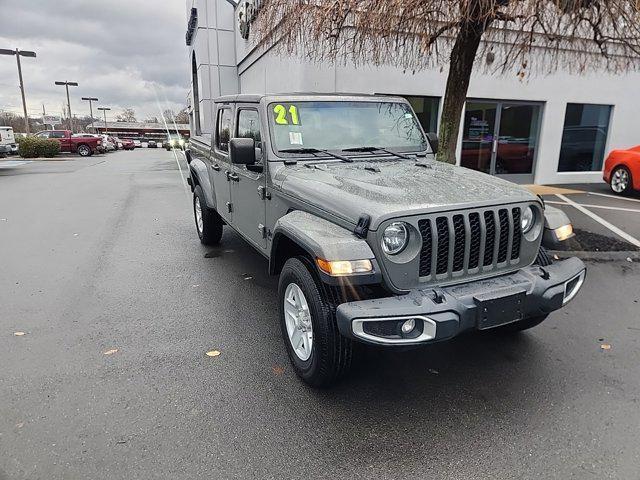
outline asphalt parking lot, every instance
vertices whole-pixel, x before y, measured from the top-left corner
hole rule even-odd
[[[602,479],[637,479],[640,460],[640,323],[638,317],[640,263],[623,260],[589,261],[587,283],[578,298],[534,330],[516,337],[472,335],[422,349],[404,352],[366,350],[353,376],[330,391],[315,391],[301,384],[290,369],[279,331],[275,302],[276,280],[267,276],[266,261],[229,231],[218,249],[201,247],[193,225],[190,198],[172,152],[144,149],[60,162],[36,162],[0,171],[0,479],[171,478],[267,478]],[[640,229],[627,212],[591,209],[640,239]],[[567,197],[588,205],[622,201],[586,194],[573,194]],[[626,207],[640,210],[640,205],[626,200]]]

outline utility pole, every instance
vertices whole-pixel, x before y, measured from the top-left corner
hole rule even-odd
[[[107,120],[106,116],[106,112],[111,110],[111,108],[107,107],[98,107],[98,111],[99,110],[103,111],[104,115],[105,133],[106,134],[108,133]]]
[[[64,85],[66,88],[67,104],[69,121],[70,123],[70,129],[73,133],[73,119],[71,111],[70,101],[69,90],[69,86],[78,86],[77,82],[60,81],[56,81],[54,85]]]
[[[22,51],[16,48],[15,50],[4,49],[0,49],[0,55],[15,55],[16,57],[20,87],[22,99],[26,134],[30,133],[29,121],[27,112],[26,99],[23,79],[21,65],[20,56],[31,57],[36,57],[36,53],[32,51]]]
[[[94,119],[93,117],[92,102],[97,102],[98,100],[98,98],[92,97],[83,97],[81,98],[83,101],[87,101],[89,102],[90,110],[91,122],[93,126]]]

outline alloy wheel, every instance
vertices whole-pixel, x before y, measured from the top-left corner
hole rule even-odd
[[[203,231],[203,219],[202,210],[199,197],[196,196],[195,199],[194,204],[194,208],[196,220],[196,224],[198,231],[200,235]]]
[[[624,169],[620,168],[615,171],[612,177],[611,182],[611,187],[613,191],[617,193],[621,193],[627,190],[629,183],[629,173]]]
[[[288,335],[289,341],[294,352],[299,359],[306,362],[311,356],[313,345],[313,329],[310,309],[304,294],[300,287],[296,283],[291,283],[286,287],[284,298],[284,308],[285,322]]]

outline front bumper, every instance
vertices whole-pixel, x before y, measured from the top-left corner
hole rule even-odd
[[[415,290],[406,295],[350,302],[339,305],[336,312],[338,326],[342,335],[362,342],[383,345],[416,345],[436,342],[448,339],[468,330],[484,330],[527,319],[546,315],[561,308],[575,296],[582,286],[586,273],[586,267],[579,258],[571,258],[546,267],[533,266],[502,276],[439,289]],[[414,318],[417,329],[407,336],[394,327]]]

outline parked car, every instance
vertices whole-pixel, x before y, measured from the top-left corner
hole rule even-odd
[[[135,146],[134,141],[129,139],[123,139],[122,142],[122,146],[123,150],[134,150]]]
[[[72,134],[73,139],[74,138],[97,138],[101,140],[100,146],[99,144],[96,150],[100,153],[105,153],[106,151],[106,147],[102,139],[101,135],[97,134],[83,133],[78,133],[76,134]]]
[[[7,155],[17,153],[18,148],[15,137],[14,132],[12,127],[6,126],[0,126],[0,155]]]
[[[123,143],[121,139],[117,137],[114,137],[116,148],[116,150],[119,150],[123,148]]]
[[[184,138],[179,134],[168,134],[166,138],[163,143],[163,149],[170,150],[174,148],[184,149],[186,143]]]
[[[608,183],[612,191],[617,194],[624,195],[630,194],[633,191],[640,191],[640,146],[636,146],[626,150],[615,150],[610,153],[605,162],[603,175],[604,181]]]
[[[193,138],[187,151],[196,233],[205,246],[220,243],[224,227],[232,229],[269,260],[269,273],[279,275],[278,306],[283,340],[294,369],[302,380],[314,386],[329,386],[348,371],[358,342],[392,348],[433,344],[473,330],[512,332],[533,328],[577,296],[587,273],[584,263],[577,257],[555,262],[544,249],[571,236],[571,223],[563,212],[551,207],[523,187],[483,173],[435,161],[437,138],[434,134],[425,135],[409,103],[402,98],[380,96],[278,95],[244,95],[216,98],[212,145]]]
[[[155,140],[149,140],[147,144],[147,147],[150,148],[157,148],[157,144]]]
[[[139,139],[135,139],[133,140],[134,144],[134,148],[141,148],[142,146],[141,141]]]
[[[94,137],[74,137],[71,131],[67,130],[51,130],[39,132],[34,136],[41,138],[56,139],[60,144],[60,152],[68,152],[77,153],[82,156],[88,156],[92,155],[98,151],[98,147],[102,144],[102,140]]]
[[[107,134],[102,134],[101,136],[104,147],[107,152],[115,151],[115,145],[110,136],[106,135]]]

